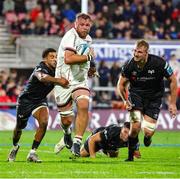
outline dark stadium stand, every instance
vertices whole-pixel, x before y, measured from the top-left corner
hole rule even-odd
[[[140,0],[119,1],[115,0],[107,0],[103,1],[99,0],[89,1],[89,12],[94,20],[94,25],[92,29],[92,37],[96,38],[121,39],[144,38],[152,40],[159,39],[180,39],[180,2],[176,0],[173,1],[169,0],[164,0],[152,1],[148,0],[144,1]],[[57,35],[62,36],[71,26],[76,14],[80,11],[80,0],[73,1],[67,0],[68,1],[56,0],[51,1],[47,0],[34,0],[30,1],[16,0],[3,0],[1,3],[0,13],[5,17],[6,21],[10,26],[11,32],[16,35],[21,34],[26,35],[30,35],[34,34],[39,35]]]

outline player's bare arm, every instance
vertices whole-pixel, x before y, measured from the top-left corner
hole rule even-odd
[[[95,146],[96,142],[100,142],[101,140],[100,132],[99,132],[95,134],[90,137],[88,145],[89,147],[89,153],[91,158],[95,158],[96,156]]]
[[[95,56],[94,52],[92,48],[91,47],[87,55],[81,55],[77,54],[73,51],[67,50],[65,52],[65,56],[64,60],[66,64],[72,64],[83,63],[88,61],[92,61],[91,60],[96,57]]]
[[[177,91],[177,80],[174,74],[172,75],[167,79],[170,81],[170,98],[169,107],[169,111],[171,115],[172,118],[175,118],[176,117],[177,109],[176,105]]]
[[[120,75],[117,85],[117,90],[124,103],[124,105],[125,105],[127,110],[131,110],[132,108],[132,104],[128,101],[130,100],[126,99],[126,88],[129,81],[127,78],[121,75]]]
[[[69,81],[62,77],[60,78],[56,78],[44,73],[40,72],[36,72],[35,74],[39,81],[46,83],[52,83],[60,85],[64,87],[68,87],[69,83]]]

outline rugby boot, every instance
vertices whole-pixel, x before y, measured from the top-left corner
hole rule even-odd
[[[18,145],[14,147],[13,147],[10,152],[8,156],[8,157],[7,161],[12,162],[14,162],[16,158],[16,156],[20,146]]]
[[[128,158],[124,161],[127,162],[131,162],[135,160],[132,158]]]
[[[64,137],[62,137],[60,141],[55,145],[54,149],[54,153],[57,154],[62,150],[64,150],[62,149],[66,146],[64,141]]]
[[[29,162],[40,163],[43,161],[39,159],[37,154],[35,152],[33,153],[30,152],[27,157],[27,161]]]
[[[66,148],[71,149],[71,148],[73,144],[72,137],[71,139],[71,134],[64,134],[64,141]]]
[[[71,153],[76,157],[80,157],[80,149],[81,143],[77,141],[78,142],[74,142],[71,148]]]
[[[147,147],[151,145],[152,141],[151,137],[145,136],[144,137],[144,145]]]

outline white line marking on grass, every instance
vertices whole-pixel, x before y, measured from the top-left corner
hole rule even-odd
[[[176,174],[176,172],[172,172],[164,171],[166,172],[162,171],[159,171],[155,172],[157,171],[151,172],[147,172],[143,171],[145,172],[137,172],[137,174],[154,174],[167,175],[171,175]]]
[[[38,154],[39,152],[44,153],[50,153],[54,154],[54,152],[53,151],[43,150],[37,150]],[[25,149],[21,150],[21,147],[19,150],[23,152],[29,152],[31,150],[29,149]]]
[[[110,172],[106,172],[94,171],[72,171],[68,173],[75,174],[110,174]],[[38,171],[40,172],[36,171],[28,171],[30,172],[26,171],[27,172],[22,171],[20,172],[18,172],[18,176],[20,174],[27,174],[25,175],[30,174],[40,174],[53,175],[51,174],[55,172],[50,172]],[[13,171],[1,172],[0,170],[0,174],[17,174],[17,172],[18,171]],[[60,172],[56,172],[56,174],[67,174],[67,171],[62,171]]]

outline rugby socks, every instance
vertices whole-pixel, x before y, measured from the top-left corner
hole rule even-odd
[[[128,153],[128,160],[133,161],[133,158],[134,152],[136,149],[136,145],[138,142],[138,136],[134,138],[133,138],[129,136],[128,141],[129,139]]]
[[[40,143],[40,142],[34,140],[32,145],[32,149],[37,149],[39,147]]]
[[[65,134],[71,134],[71,127],[69,126],[64,125],[61,121],[60,123],[61,126],[63,130],[64,135]]]
[[[81,144],[82,142],[82,136],[80,136],[76,135],[73,140],[73,143],[76,143]]]
[[[18,143],[22,133],[22,130],[18,131],[19,130],[15,130],[13,136],[13,146],[18,146]]]
[[[18,146],[18,141],[20,140],[16,140],[14,137],[13,139],[13,146],[16,147]]]
[[[31,149],[30,152],[30,154],[32,154],[36,153],[36,150],[35,149]]]
[[[69,127],[65,128],[63,128],[63,133],[66,134],[71,134],[71,128]]]

